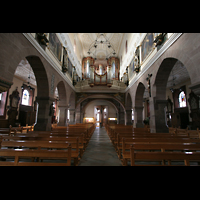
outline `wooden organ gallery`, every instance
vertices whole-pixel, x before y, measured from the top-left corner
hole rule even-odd
[[[82,78],[83,80],[87,79],[89,80],[89,84],[92,88],[95,84],[96,86],[99,85],[106,86],[110,87],[112,85],[112,81],[110,80],[119,80],[119,68],[120,66],[119,59],[115,57],[110,57],[107,61],[107,63],[105,63],[105,60],[95,60],[94,58],[90,57],[85,57],[87,58],[83,58],[82,65]]]

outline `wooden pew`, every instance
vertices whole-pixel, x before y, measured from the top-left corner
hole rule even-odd
[[[14,161],[0,161],[0,166],[71,166],[71,147],[69,144],[68,149],[69,150],[40,150],[20,149],[0,149],[0,156],[7,157],[5,158],[13,157],[15,158]],[[65,159],[68,161],[65,163],[61,163],[57,162],[51,163],[53,162],[22,162],[21,163],[20,158],[32,158],[35,157],[44,158],[56,160],[61,159]]]
[[[51,135],[61,135],[59,136],[64,135],[71,134],[69,135],[83,134],[83,138],[84,148],[84,151],[87,145],[88,145],[90,137],[89,139],[87,132],[81,129],[71,129],[67,130],[61,129],[59,130],[53,130],[51,131]]]
[[[9,128],[0,128],[0,134],[3,134],[10,135],[11,129]]]
[[[169,160],[168,165],[171,165],[171,161],[184,161],[184,164],[188,166],[190,165],[190,161],[200,161],[200,152],[139,152],[135,151],[134,146],[132,146],[130,150],[131,158],[131,166],[136,166],[135,161],[156,161]]]
[[[76,166],[78,165],[79,155],[79,138],[77,137],[57,137],[49,136],[51,137],[46,136],[42,137],[43,136],[39,137],[30,136],[32,137],[22,136],[4,136],[2,139],[2,143],[7,140],[8,141],[19,141],[24,140],[22,141],[28,142],[35,141],[39,143],[41,141],[47,141],[60,142],[70,142],[71,144],[72,149],[71,154],[71,158],[75,159],[74,160],[74,165]],[[73,150],[74,149],[76,150]]]
[[[56,132],[61,131],[61,132],[74,131],[82,131],[82,132],[86,131],[86,135],[87,145],[94,131],[96,126],[93,124],[94,125],[88,124],[90,125],[86,124],[82,124],[84,125],[70,125],[67,127],[63,126],[54,128],[52,128],[52,132]]]
[[[175,134],[176,130],[176,128],[170,127],[168,127],[169,131],[169,133],[174,134]]]
[[[68,138],[72,137],[75,138],[73,137],[79,138],[79,142],[80,158],[81,158],[86,147],[86,145],[85,147],[86,141],[84,139],[84,135],[83,133],[65,132],[59,132],[43,131],[32,131],[28,133],[16,134],[14,136],[22,137],[26,136],[27,137],[40,137],[38,138],[48,137],[53,140],[55,141],[58,137],[62,137],[58,139],[60,140],[63,140],[63,137],[70,137]],[[4,139],[7,139],[5,136]]]
[[[184,129],[176,128],[169,128],[170,133],[173,129],[173,133],[176,135],[182,135],[182,136],[186,135],[190,137],[191,138],[199,138],[200,140],[200,132],[198,128],[196,129],[198,130],[188,130],[188,128]]]
[[[123,147],[122,148],[123,139],[130,139],[135,138],[136,140],[136,138],[140,139],[145,138],[162,138],[167,139],[167,138],[171,139],[169,138],[177,139],[186,138],[190,139],[189,138],[188,136],[177,136],[173,134],[165,133],[154,133],[148,134],[144,133],[144,134],[131,133],[129,133],[124,134],[118,134],[117,139],[116,146],[116,150],[118,154],[119,159],[121,159],[121,154]]]
[[[67,142],[60,142],[54,141],[56,142],[48,141],[22,141],[16,140],[18,141],[2,141],[0,145],[2,149],[9,148],[21,148],[25,149],[29,148],[33,149],[32,148],[39,150],[44,149],[55,149],[59,150],[60,149],[64,150],[68,148],[69,144],[72,146],[71,143]],[[71,153],[72,154],[73,154],[72,150]]]
[[[124,126],[116,126],[118,127],[113,126],[108,128],[108,134],[114,146],[114,141],[116,141],[117,135],[119,133],[150,133],[150,129],[148,128],[133,128],[131,124],[131,126],[127,126],[123,125]]]
[[[123,138],[122,147],[122,153],[123,161],[123,165],[127,165],[127,160],[131,159],[130,158],[130,149],[131,145],[147,144],[147,148],[149,144],[155,144],[164,145],[162,146],[169,144],[167,145],[172,144],[177,145],[186,143],[193,144],[191,143],[200,145],[200,139],[196,139],[182,138]]]

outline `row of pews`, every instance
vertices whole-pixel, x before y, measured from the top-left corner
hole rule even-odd
[[[200,165],[200,130],[192,130],[176,128],[169,128],[169,133],[150,133],[150,128],[133,128],[132,124],[131,126],[125,125],[106,125],[106,130],[109,137],[111,141],[114,146],[119,158],[122,162],[123,166],[126,166],[130,163],[131,166],[142,165],[142,166],[147,165],[147,166],[152,165],[187,165],[185,166],[194,165]]]
[[[34,125],[30,126],[29,127],[27,123],[26,126],[22,126],[20,125],[17,127],[12,127],[10,124],[9,128],[0,128],[0,134],[7,134],[9,135],[17,133],[21,132],[20,133],[24,132],[28,133],[29,131],[33,131],[34,129]]]
[[[83,154],[96,127],[95,128],[95,124],[75,124],[77,125],[62,126],[52,126],[52,131],[33,131],[32,128],[20,129],[17,127],[9,127],[13,129],[8,131],[0,129],[3,132],[0,132],[0,166],[70,166],[72,165],[77,166],[79,161]]]

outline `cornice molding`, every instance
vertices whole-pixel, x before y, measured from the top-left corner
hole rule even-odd
[[[136,83],[139,78],[156,62],[165,52],[174,42],[176,42],[177,39],[182,36],[183,33],[174,33],[169,39],[155,55],[156,56],[153,56],[147,64],[143,67],[142,68],[141,72],[138,74],[133,76],[132,80],[131,80],[129,85],[125,90],[125,92],[132,87],[134,83]]]
[[[68,77],[64,75],[61,70],[58,66],[51,58],[42,48],[31,34],[32,33],[22,33],[25,37],[34,47],[47,61],[58,73],[69,85],[74,91],[76,91],[70,80],[67,78]]]

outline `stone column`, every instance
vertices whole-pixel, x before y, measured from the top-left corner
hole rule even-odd
[[[70,109],[70,119],[69,124],[75,124],[75,109]]]
[[[81,114],[80,112],[81,108],[80,110],[80,105],[76,108],[75,115],[75,123],[81,123],[81,118],[80,120]]]
[[[144,107],[142,106],[136,106],[138,107],[134,107],[134,126],[133,124],[134,128],[143,128],[144,127],[143,118],[143,111]]]
[[[67,124],[67,114],[68,106],[60,106],[59,104],[58,109],[60,110],[60,114],[58,126],[66,126]]]
[[[151,132],[162,133],[167,133],[169,132],[168,128],[166,124],[165,113],[165,108],[167,105],[167,100],[157,100],[154,98],[149,102],[150,104],[150,124]]]
[[[132,110],[126,110],[126,125],[132,125]]]
[[[119,113],[119,124],[125,124],[125,118],[124,113],[125,112],[121,111]]]
[[[119,113],[118,112],[116,113],[117,119],[117,124],[121,124],[119,122],[120,116],[119,118]]]
[[[80,111],[76,111],[76,117],[75,122],[77,123],[81,123],[81,118],[80,120],[81,115],[80,117]]]
[[[49,97],[36,97],[36,102],[38,102],[38,112],[37,123],[34,128],[34,130],[39,131],[50,131],[51,129],[51,123],[53,108],[52,110],[53,105],[53,101],[56,99]]]

